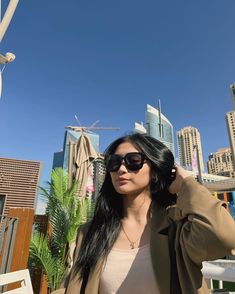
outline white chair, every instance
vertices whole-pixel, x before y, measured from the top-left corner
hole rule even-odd
[[[24,269],[24,270],[17,271],[4,274],[0,274],[0,288],[1,290],[2,286],[11,284],[16,282],[20,282],[21,283],[21,287],[17,288],[18,289],[11,290],[4,292],[0,292],[0,293],[9,294],[33,294],[33,290],[29,273],[29,271],[28,269]]]

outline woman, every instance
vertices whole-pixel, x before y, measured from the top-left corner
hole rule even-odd
[[[109,146],[105,153],[105,158],[107,173],[96,204],[94,216],[90,223],[81,227],[77,239],[77,245],[74,256],[74,263],[66,287],[65,293],[70,294],[81,293],[96,294],[125,293],[145,294],[210,293],[201,275],[202,261],[216,259],[235,253],[235,223],[227,211],[225,203],[214,198],[206,189],[191,178],[186,171],[179,167],[174,167],[174,158],[170,150],[159,141],[149,136],[135,133],[118,139]]]

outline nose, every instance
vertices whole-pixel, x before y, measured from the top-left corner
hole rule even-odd
[[[127,168],[126,168],[124,160],[123,160],[120,167],[119,167],[118,171],[119,175],[121,172],[121,174],[127,172],[128,172]]]

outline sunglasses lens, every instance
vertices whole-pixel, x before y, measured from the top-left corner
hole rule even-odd
[[[129,170],[134,171],[136,171],[142,168],[144,160],[144,158],[142,154],[140,153],[130,153],[126,155],[126,166]]]
[[[113,155],[109,155],[106,162],[106,168],[108,172],[112,172],[117,171],[120,167],[122,163],[122,157],[118,156],[119,155],[111,154]]]
[[[131,171],[136,171],[142,168],[144,161],[145,158],[143,154],[141,153],[134,152],[132,153],[127,153],[124,157],[114,154],[109,155],[106,161],[106,170],[109,172],[114,172],[118,171],[118,170],[122,164],[123,160],[124,160],[126,168]]]

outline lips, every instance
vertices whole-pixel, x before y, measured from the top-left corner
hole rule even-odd
[[[118,183],[123,184],[128,182],[129,180],[129,179],[121,177],[120,176],[117,180]]]

